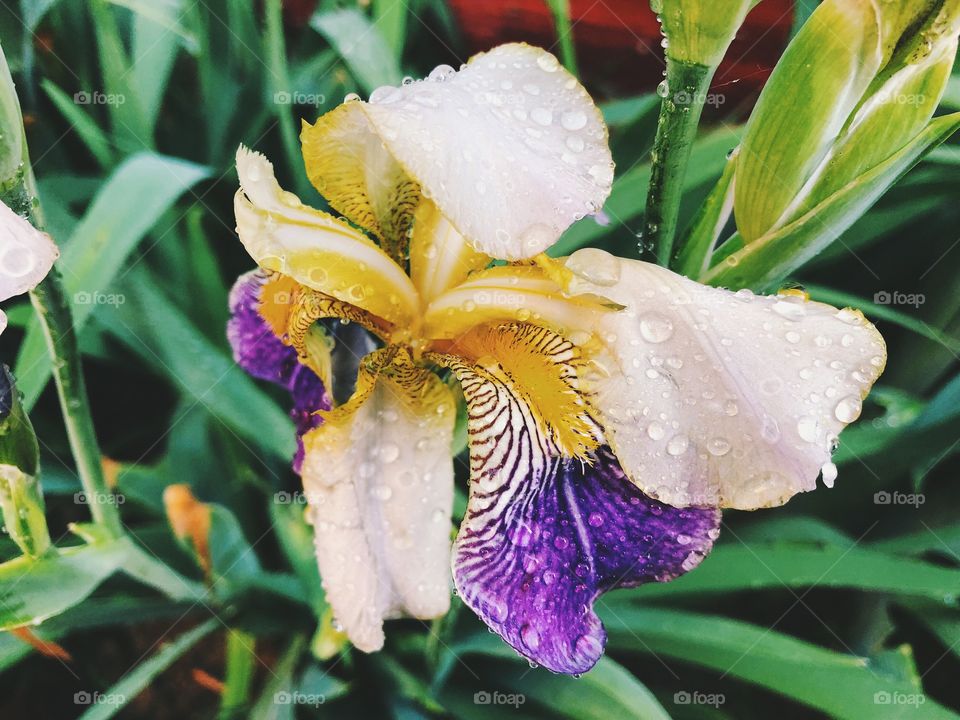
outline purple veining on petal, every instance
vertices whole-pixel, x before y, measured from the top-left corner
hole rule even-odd
[[[496,510],[483,512],[469,509],[454,552],[454,581],[465,602],[493,629],[521,654],[555,672],[575,674],[589,670],[601,656],[607,635],[592,606],[597,597],[611,589],[671,580],[696,566],[710,550],[719,530],[719,510],[697,508],[677,509],[648,498],[627,479],[610,449],[602,446],[592,467],[573,459],[553,459],[542,469],[512,480],[514,495],[504,504],[491,497],[482,507]]]
[[[261,291],[267,278],[261,271],[255,270],[239,276],[231,291],[229,301],[231,317],[228,322],[227,333],[236,362],[252,376],[275,383],[285,388],[291,393],[294,403],[291,415],[296,425],[298,445],[293,461],[293,470],[299,474],[303,458],[302,435],[318,426],[322,420],[314,411],[330,409],[330,402],[322,382],[312,370],[299,362],[296,351],[282,342],[274,333],[258,311]]]

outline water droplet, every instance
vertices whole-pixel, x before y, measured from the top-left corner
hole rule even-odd
[[[594,512],[589,515],[588,520],[588,524],[593,527],[598,527],[602,526],[604,522],[604,518],[599,512]]]
[[[387,443],[380,447],[379,456],[384,463],[392,463],[399,457],[400,451],[399,447],[395,444],[391,443]]]
[[[647,433],[649,437],[653,440],[661,440],[664,436],[664,430],[662,425],[658,422],[654,421],[649,424],[647,428]]]
[[[551,110],[542,107],[538,107],[531,110],[530,115],[534,122],[542,126],[546,127],[551,125],[553,120],[553,114]]]
[[[559,62],[556,57],[549,53],[544,52],[537,59],[538,66],[543,70],[547,72],[556,72],[559,68]]]
[[[667,341],[673,335],[673,324],[668,318],[661,314],[656,312],[651,312],[641,316],[639,326],[640,334],[647,342],[657,344]]]
[[[856,420],[860,416],[862,409],[862,402],[859,397],[851,395],[840,400],[835,407],[835,415],[838,420],[844,423],[850,423]]]
[[[656,91],[657,95],[662,98],[666,98],[670,93],[668,81],[665,79],[658,84]]]
[[[689,440],[686,435],[679,434],[671,438],[667,445],[667,452],[671,455],[678,456],[686,452],[689,446]]]
[[[606,251],[595,248],[584,248],[574,253],[566,262],[566,267],[575,274],[591,283],[606,287],[614,285],[620,280],[620,260]]]
[[[731,448],[731,444],[725,438],[719,437],[714,437],[707,442],[707,448],[709,453],[714,456],[721,457],[729,452]]]
[[[836,466],[833,462],[828,462],[822,466],[821,471],[823,483],[828,489],[833,487],[838,474],[838,470]]]
[[[587,125],[587,116],[582,110],[572,110],[564,113],[561,117],[561,124],[563,128],[569,131],[576,131],[581,129]]]
[[[448,64],[441,64],[436,67],[429,73],[428,78],[429,80],[442,82],[448,80],[456,74],[456,70]]]
[[[761,437],[767,442],[771,444],[775,443],[781,438],[781,433],[778,422],[770,415],[765,415],[761,428]]]
[[[807,442],[812,443],[817,440],[819,432],[819,424],[816,418],[811,416],[803,416],[798,422],[797,429],[798,433],[803,440]]]

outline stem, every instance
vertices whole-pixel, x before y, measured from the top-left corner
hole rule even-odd
[[[652,166],[646,206],[645,239],[656,254],[656,261],[666,267],[671,258],[678,220],[683,184],[692,145],[715,68],[667,58],[667,80],[660,86],[666,90],[662,101],[652,158]]]
[[[53,366],[53,372],[69,441],[79,477],[95,522],[113,537],[123,536],[122,525],[117,507],[106,483],[83,377],[78,341],[73,329],[72,315],[58,271],[55,266],[48,276],[29,293],[39,319]],[[0,148],[0,166],[3,170],[0,180],[0,199],[42,231],[44,223],[29,155],[19,102],[4,55],[0,50],[0,134],[6,146]]]
[[[94,521],[105,528],[114,538],[123,534],[119,512],[105,480],[101,458],[85,386],[77,337],[73,330],[71,311],[65,295],[59,272],[56,268],[29,294],[40,321],[52,361],[54,377],[69,441],[79,477]]]

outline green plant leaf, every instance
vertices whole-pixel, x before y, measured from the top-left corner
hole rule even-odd
[[[94,299],[114,294],[114,280],[134,248],[181,194],[209,175],[209,169],[192,163],[151,153],[139,153],[124,161],[113,173],[97,194],[82,220],[65,246],[61,241],[62,255],[57,265],[62,273],[66,291],[73,300],[72,312],[75,331],[79,332],[95,306]],[[26,408],[32,408],[50,376],[51,368],[39,322],[33,321],[21,346],[15,370]]]
[[[112,702],[103,702],[92,705],[78,720],[107,720],[115,715],[127,704],[143,691],[156,677],[201,640],[215,630],[222,627],[222,621],[217,618],[213,618],[177,637],[174,641],[161,646],[160,650],[150,658],[138,665],[102,694],[105,698],[111,698]]]
[[[960,113],[936,119],[908,145],[851,183],[793,222],[753,241],[726,257],[701,277],[701,281],[714,285],[740,289],[744,287],[762,290],[775,284],[815,256],[838,237],[872,206],[881,195],[919,160],[925,152],[949,138],[960,126]],[[732,239],[720,247],[718,254],[724,253],[724,245],[738,240]]]
[[[616,227],[627,223],[641,216],[645,208],[645,197],[652,170],[648,164],[636,166],[617,178],[614,182],[611,194],[604,206],[603,210],[609,219],[611,227],[601,225],[591,218],[586,218],[571,227],[548,252],[553,257],[568,255],[580,248],[595,242]],[[701,186],[722,174],[728,154],[739,142],[739,129],[725,128],[711,132],[694,143],[684,185],[685,191]]]
[[[325,37],[341,56],[362,90],[368,94],[378,87],[385,85],[399,85],[402,79],[402,74],[394,54],[381,33],[363,14],[353,8],[317,13],[310,21],[311,27]]]
[[[172,303],[143,267],[134,269],[120,287],[125,302],[113,308],[105,308],[98,320],[104,328],[157,371],[166,377],[243,439],[284,459],[291,458],[295,450],[295,435],[292,421],[224,351],[210,343]]]
[[[834,652],[767,628],[721,617],[680,611],[633,607],[623,602],[605,600],[598,604],[609,635],[609,647],[615,651],[653,653],[661,658],[672,658],[715,670],[724,677],[732,676],[774,691],[842,720],[860,720],[878,717],[878,703],[895,693],[916,697],[917,689],[911,682],[886,674],[881,666],[868,658]],[[926,696],[924,703],[890,705],[881,716],[885,719],[914,718],[925,720],[956,719],[955,714]]]
[[[942,600],[946,596],[960,592],[960,570],[950,569],[861,547],[777,542],[771,543],[751,542],[747,544],[726,544],[716,548],[696,570],[669,583],[651,583],[632,592],[638,598],[656,598],[756,590],[761,588],[788,589],[812,587],[823,588],[855,588],[866,592],[885,593]]]

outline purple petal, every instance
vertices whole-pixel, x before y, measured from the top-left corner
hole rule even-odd
[[[608,447],[600,447],[592,467],[574,459],[550,459],[545,463],[519,464],[528,469],[486,494],[476,485],[472,488],[471,503],[457,542],[454,560],[454,581],[463,599],[486,623],[521,654],[555,672],[577,674],[589,670],[601,656],[607,636],[592,604],[603,592],[653,581],[666,582],[695,567],[709,551],[718,533],[720,514],[717,509],[674,508],[650,499],[631,483]]]
[[[239,277],[231,291],[229,301],[231,316],[226,330],[236,362],[252,376],[278,384],[290,391],[294,402],[291,414],[297,429],[298,447],[293,462],[293,469],[299,474],[303,458],[302,435],[322,423],[320,416],[313,414],[318,410],[330,410],[330,402],[322,382],[312,370],[299,362],[296,351],[282,342],[273,332],[258,310],[261,294],[266,278],[261,271],[255,270]]]

